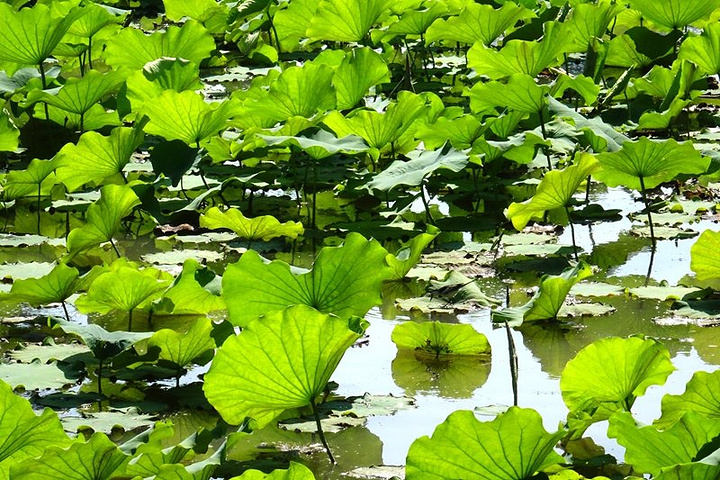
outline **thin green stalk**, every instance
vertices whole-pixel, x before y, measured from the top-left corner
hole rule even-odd
[[[645,185],[643,176],[641,175],[639,178],[641,189],[641,195],[647,212],[650,231],[651,237],[652,247],[653,251],[656,247],[656,238],[655,238],[653,222],[650,208],[649,201],[646,195],[645,190]]]
[[[69,313],[66,304],[67,303],[63,300],[61,303],[64,313],[65,316],[67,321],[70,321]]]
[[[120,257],[121,259],[121,255],[117,247],[112,238],[110,238],[110,241],[111,245],[115,252],[119,259]]]
[[[426,212],[426,218],[427,222],[433,225],[436,224],[431,214],[429,202],[425,195],[426,189],[423,181],[420,186],[421,188],[420,192],[420,196]]]
[[[128,331],[131,332],[132,332],[133,311],[133,309],[132,308],[130,311],[129,309],[128,327]]]
[[[570,227],[572,240],[574,257],[575,261],[578,261],[578,249],[576,243],[575,233],[574,226],[571,219],[570,215],[570,211],[569,207],[565,206],[565,211],[568,218],[568,222]]]
[[[646,286],[648,286],[650,278],[651,278],[652,270],[653,267],[656,250],[654,247],[651,249],[651,253],[647,271],[644,284]]]
[[[98,394],[102,396],[102,373],[103,363],[102,358],[99,358],[99,364],[97,372],[98,386]]]
[[[334,457],[327,442],[323,431],[317,406],[313,400],[311,400],[310,403],[316,423],[317,431],[320,437],[322,443],[325,449],[332,464],[338,464]]]
[[[41,183],[38,184],[37,199],[37,232],[39,236],[41,232],[41,216],[40,212],[41,208]]]
[[[538,112],[541,130],[544,140],[547,140],[547,134],[545,125],[545,121],[542,107]],[[542,150],[546,157],[548,165],[549,170],[552,170],[552,165],[551,158],[548,152],[547,146],[542,144]]]
[[[87,51],[88,59],[88,63],[89,69],[93,70],[91,69],[93,68],[92,61],[92,37],[91,35],[88,39],[88,47]]]
[[[42,61],[39,65],[39,68],[41,76],[41,81],[43,90],[47,89],[46,77],[43,64]],[[43,102],[46,119],[47,120],[49,120],[49,115],[48,106],[46,102]]]
[[[518,359],[515,345],[509,325],[507,321],[504,321],[508,342],[508,349],[509,355],[511,376],[514,406],[518,406]]]

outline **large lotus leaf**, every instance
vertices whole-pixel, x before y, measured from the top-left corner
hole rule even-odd
[[[320,130],[310,137],[299,136],[280,136],[258,135],[269,145],[293,145],[303,150],[307,155],[316,160],[322,159],[340,152],[345,153],[356,153],[365,151],[369,148],[360,138],[354,135],[349,135],[342,138],[338,138],[331,133],[324,130]]]
[[[268,424],[285,410],[307,406],[321,394],[345,352],[364,332],[368,322],[354,316],[348,321],[332,315],[326,315],[304,305],[295,305],[284,310],[271,313],[248,324],[240,335],[228,338],[219,349],[205,378],[204,391],[208,400],[229,424],[241,424],[246,417],[254,418],[260,428]]]
[[[426,232],[417,235],[403,246],[393,255],[388,255],[386,259],[390,267],[394,269],[394,275],[392,279],[397,280],[403,279],[408,273],[418,262],[424,250],[440,233],[439,229],[429,224]]]
[[[171,26],[161,32],[156,32],[148,36],[138,29],[129,27],[124,29],[108,43],[104,56],[107,63],[115,68],[125,66],[132,70],[142,69],[146,63],[165,57],[181,58],[191,61],[198,65],[216,48],[213,38],[201,24],[191,20],[184,23],[181,27]]]
[[[521,73],[534,77],[547,67],[554,64],[572,38],[567,35],[562,25],[553,22],[545,23],[544,36],[540,42],[513,39],[507,42],[500,51],[487,47],[481,43],[477,43],[467,52],[468,66],[473,69],[480,75],[485,75],[493,79],[502,78]]]
[[[599,168],[598,160],[590,154],[582,153],[576,163],[562,170],[553,170],[546,173],[537,188],[535,195],[530,199],[521,203],[513,202],[507,209],[506,216],[513,222],[513,226],[518,230],[522,230],[532,218],[541,218],[546,211],[561,207],[568,206],[574,195],[583,182]]]
[[[291,221],[281,223],[274,216],[268,215],[252,218],[246,218],[239,209],[231,208],[225,211],[221,211],[218,207],[213,207],[200,216],[200,226],[204,228],[215,229],[223,228],[232,230],[238,237],[249,240],[262,240],[267,241],[273,238],[281,236],[294,239],[303,234],[304,230],[302,223]]]
[[[122,123],[116,110],[106,110],[101,104],[97,103],[93,105],[82,115],[67,111],[51,105],[36,103],[34,109],[34,116],[37,118],[45,118],[44,111],[45,105],[48,108],[49,120],[71,131],[76,130],[89,131],[94,130],[98,130],[106,126],[120,126]]]
[[[30,8],[26,8],[16,11],[6,3],[0,3],[0,61],[4,61],[27,65],[40,65],[52,52],[59,43],[74,21],[86,13],[84,9],[78,8],[72,9],[67,15],[60,17],[55,17],[48,6],[43,4],[37,4]]]
[[[46,193],[51,187],[54,179],[50,176],[57,169],[57,163],[54,159],[48,160],[33,159],[25,170],[14,170],[7,174],[3,185],[2,196],[6,201],[32,195],[37,196]]]
[[[440,169],[446,169],[455,172],[460,172],[466,167],[469,161],[468,155],[460,151],[448,148],[431,151],[418,151],[408,154],[409,160],[397,160],[367,183],[367,189],[373,190],[388,191],[395,187],[403,185],[410,186],[417,186],[421,185],[425,177]]]
[[[446,420],[435,429],[432,437],[422,437],[413,442],[408,453],[406,465],[406,480],[437,480],[449,478],[481,478],[489,480],[525,480],[545,467],[562,462],[562,458],[552,449],[565,432],[548,433],[544,428],[541,417],[535,410],[512,407],[489,422],[479,422],[471,411],[460,410],[450,414]]]
[[[674,424],[666,430],[660,431],[654,426],[638,427],[630,412],[619,412],[610,417],[608,432],[609,437],[617,438],[618,442],[626,448],[625,457],[626,462],[633,465],[633,469],[639,473],[650,473],[654,476],[658,475],[663,468],[679,464],[686,464],[700,459],[696,458],[702,447],[709,443],[720,434],[720,418],[709,419],[696,412],[687,412]]]
[[[720,250],[720,233],[712,230],[705,230],[691,248],[691,262],[690,266],[699,280],[708,280],[720,278],[720,256],[717,255]]]
[[[225,127],[231,107],[230,101],[212,104],[206,102],[201,95],[191,91],[177,92],[173,90],[168,90],[158,97],[143,105],[143,110],[148,116],[150,120],[145,129],[147,133],[160,136],[170,140],[180,140],[192,146],[197,146],[202,141],[211,136],[216,134]]]
[[[293,0],[292,2],[288,2],[287,7],[276,12],[274,16],[274,25],[277,32],[281,47],[285,51],[291,51],[296,49],[301,39],[305,38],[307,29],[318,8],[320,2],[317,0]]]
[[[343,110],[355,107],[368,92],[370,88],[378,84],[390,81],[388,65],[382,57],[370,48],[356,48],[346,53],[341,64],[337,67],[331,83],[335,86],[338,110]]]
[[[621,6],[608,2],[599,2],[596,4],[585,3],[575,5],[572,10],[572,18],[565,23],[570,26],[570,31],[573,33],[577,51],[585,52],[594,43],[594,39],[601,39],[605,34],[608,27],[618,13],[623,10]]]
[[[602,168],[593,175],[599,180],[612,187],[622,185],[640,192],[642,185],[647,189],[651,189],[662,183],[670,181],[680,174],[697,174],[706,172],[710,164],[710,159],[702,157],[690,142],[680,144],[672,139],[654,141],[642,136],[637,142],[625,142],[621,150],[616,152],[599,154],[598,159]]]
[[[223,276],[223,293],[229,312],[229,320],[235,325],[243,326],[262,315],[297,304],[312,306],[323,313],[332,313],[344,318],[355,315],[362,316],[372,307],[381,303],[381,288],[383,281],[392,277],[393,272],[386,262],[387,251],[375,240],[368,241],[360,234],[350,233],[340,247],[324,247],[318,255],[311,271],[297,275],[293,273],[289,265],[278,260],[267,263],[253,250],[246,251],[237,263],[228,266]]]
[[[477,113],[492,110],[498,106],[515,110],[525,113],[532,113],[540,111],[546,105],[546,90],[537,84],[533,78],[525,74],[513,74],[506,83],[495,81],[484,83],[479,83],[469,90],[468,95],[472,111]]]
[[[0,433],[0,474],[4,478],[9,478],[9,471],[12,466],[25,459],[39,457],[50,446],[65,446],[71,442],[65,433],[57,415],[51,409],[45,409],[40,416],[36,416],[30,403],[25,399],[14,394],[11,388],[4,382],[0,381]]]
[[[432,150],[442,147],[448,140],[452,146],[457,149],[464,149],[471,148],[477,139],[481,139],[486,127],[474,115],[468,115],[464,113],[456,118],[438,117],[434,123],[419,127],[415,133],[416,138],[422,140],[426,148]]]
[[[143,104],[158,97],[167,90],[173,90],[179,93],[188,90],[194,91],[202,89],[202,84],[199,79],[199,71],[197,65],[186,60],[175,58],[162,58],[146,64],[143,69],[135,72],[127,78],[127,88],[126,95],[134,112],[141,112]]]
[[[81,115],[88,111],[92,106],[111,93],[116,92],[125,81],[126,73],[122,71],[114,71],[103,74],[95,70],[91,70],[79,78],[75,77],[68,79],[62,87],[49,91],[32,91],[28,96],[28,102],[41,101],[65,111]]]
[[[654,423],[659,427],[670,426],[686,412],[694,412],[702,415],[710,419],[720,419],[720,370],[711,373],[700,371],[695,372],[686,386],[684,393],[677,395],[665,395],[662,400],[662,417]]]
[[[142,130],[135,128],[119,127],[112,130],[108,137],[95,132],[86,132],[80,138],[77,145],[70,143],[66,144],[55,157],[57,167],[56,174],[56,179],[67,187],[68,191],[73,192],[85,184],[91,182],[99,184],[109,177],[120,173],[130,160],[132,155],[142,142],[144,138]]]
[[[96,358],[102,360],[114,357],[123,351],[131,347],[134,343],[152,336],[154,332],[130,332],[120,331],[110,332],[106,330],[98,325],[92,324],[83,325],[73,322],[57,319],[52,319],[57,328],[61,328],[64,332],[78,336],[83,342],[93,353]]]
[[[72,230],[67,239],[67,248],[71,255],[77,254],[81,251],[111,240],[113,236],[117,231],[123,218],[131,213],[134,208],[141,203],[134,191],[128,185],[106,185],[100,189],[100,199],[90,205],[87,209],[86,218],[87,222],[84,226]]]
[[[520,20],[530,18],[534,14],[529,10],[512,2],[505,2],[501,8],[496,9],[489,5],[473,3],[466,4],[458,16],[452,16],[446,19],[438,19],[427,30],[426,39],[428,43],[440,41],[451,42],[458,42],[472,45],[478,42],[484,45],[489,45],[509,28],[516,24]]]
[[[3,108],[6,102],[0,102],[0,152],[12,152],[17,150],[19,146],[19,140],[20,132],[11,119],[9,115],[7,115]]]
[[[677,465],[663,469],[659,475],[652,478],[655,480],[716,480],[718,469],[717,462],[706,463],[702,462],[697,462],[695,463]]]
[[[207,26],[211,21],[223,19],[227,14],[227,9],[224,4],[220,4],[214,0],[163,0],[166,17],[170,20],[177,22],[186,17],[199,21]]]
[[[91,38],[107,26],[114,23],[122,23],[125,19],[128,12],[114,8],[92,3],[81,6],[84,14],[70,26],[68,33],[80,37],[87,38]],[[62,10],[66,8],[61,4],[65,2],[53,2],[50,7]],[[71,5],[75,2],[66,2]],[[68,14],[63,11],[63,15]]]
[[[212,321],[206,318],[201,318],[193,323],[189,330],[183,333],[178,332],[172,329],[163,329],[156,332],[153,335],[148,341],[148,347],[156,346],[161,349],[159,359],[166,360],[180,367],[183,367],[190,364],[204,354],[214,349],[216,345],[212,335],[213,328]],[[204,359],[205,364],[209,359]]]
[[[716,0],[632,0],[631,4],[633,8],[638,10],[642,13],[643,17],[662,27],[675,30],[689,25],[701,19],[710,15],[720,5],[720,1]]]
[[[163,293],[163,299],[169,299],[172,303],[172,309],[169,313],[182,315],[187,314],[205,314],[226,309],[225,304],[221,296],[221,278],[208,268],[203,267],[194,259],[190,258],[184,261],[182,271],[167,291]]]
[[[360,42],[384,14],[388,13],[392,0],[322,0],[313,18],[307,31],[307,36],[314,39],[341,42]]]
[[[53,270],[43,277],[37,278],[19,279],[14,281],[10,293],[5,297],[17,302],[26,302],[35,307],[52,303],[64,301],[75,292],[80,282],[78,270],[63,263],[59,263]]]
[[[77,374],[73,379],[71,373],[66,374],[59,366],[57,362],[43,363],[37,358],[29,363],[18,363],[0,364],[0,380],[4,381],[15,389],[22,389],[27,391],[38,390],[59,390],[72,385],[77,381]]]
[[[448,6],[443,2],[436,2],[423,5],[418,9],[409,9],[404,11],[396,22],[392,23],[386,31],[381,34],[383,41],[388,41],[396,36],[417,35],[421,35],[425,34],[428,28],[432,25],[434,21],[448,13]]]
[[[674,370],[668,350],[658,341],[636,337],[625,338],[612,337],[595,341],[583,349],[571,360],[567,363],[561,375],[560,386],[563,399],[572,414],[582,411],[590,413],[594,421],[600,421],[608,418],[614,412],[620,410],[629,411],[637,397],[642,396],[650,385],[662,385]]]
[[[700,36],[690,36],[683,41],[678,54],[678,58],[689,60],[699,67],[703,72],[709,75],[720,73],[720,24],[714,22],[707,25]]]
[[[549,111],[557,116],[571,119],[576,128],[580,131],[585,130],[592,132],[592,134],[601,138],[607,143],[607,151],[613,152],[621,149],[623,144],[631,139],[616,130],[610,124],[603,122],[599,116],[590,120],[554,98],[548,98],[548,105]]]
[[[288,469],[275,469],[269,473],[265,473],[259,470],[251,469],[245,471],[242,475],[233,477],[229,480],[315,480],[315,477],[311,470],[302,464],[294,462],[290,462]]]
[[[58,478],[69,480],[112,480],[122,474],[126,463],[130,460],[130,456],[126,455],[103,433],[97,432],[86,442],[75,441],[70,447],[64,449],[54,446],[46,449],[40,458],[29,459],[11,468],[11,478],[19,480],[43,480]]]
[[[435,356],[446,355],[481,355],[486,356],[490,354],[490,345],[485,335],[478,332],[470,325],[440,323],[436,321],[420,323],[409,321],[398,325],[393,330],[391,338],[399,349],[411,349]]]

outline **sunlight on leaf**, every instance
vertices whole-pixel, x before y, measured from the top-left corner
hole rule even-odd
[[[392,0],[322,0],[313,18],[307,31],[307,35],[311,38],[341,42],[359,42],[366,36],[370,29],[388,10]]]
[[[223,228],[232,230],[239,238],[250,240],[262,240],[267,241],[273,238],[282,236],[293,239],[303,234],[304,229],[301,223],[292,221],[281,223],[273,216],[268,215],[252,218],[245,217],[239,209],[232,208],[222,212],[218,207],[213,207],[200,216],[200,226],[204,228],[215,229]]]
[[[720,278],[720,256],[717,255],[720,250],[720,232],[709,230],[705,230],[691,248],[690,253],[690,257],[691,261],[690,266],[691,270],[695,272],[698,280],[707,280]]]
[[[497,9],[490,5],[473,3],[467,3],[459,15],[437,20],[428,28],[426,38],[427,43],[440,41],[465,43],[471,45],[478,43],[485,45],[489,45],[496,39],[519,21],[535,16],[530,10],[512,2],[507,2]]]
[[[470,325],[450,324],[441,323],[436,321],[420,323],[408,321],[401,324],[396,325],[392,333],[392,341],[401,349],[410,349],[434,356],[447,355],[473,355],[490,356],[490,345],[485,335],[478,332]]]

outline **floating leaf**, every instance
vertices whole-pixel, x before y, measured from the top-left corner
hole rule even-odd
[[[359,42],[366,36],[370,29],[389,9],[392,0],[323,0],[311,21],[306,34],[311,38],[341,42]]]
[[[215,229],[224,228],[232,230],[238,237],[249,240],[262,240],[267,241],[276,237],[285,237],[294,239],[303,234],[304,229],[301,223],[292,221],[281,223],[273,216],[268,215],[252,218],[246,218],[239,209],[233,208],[223,211],[216,207],[212,207],[206,212],[200,216],[200,226],[204,228]]]
[[[88,348],[92,351],[94,356],[101,360],[112,358],[127,349],[131,347],[134,343],[152,336],[153,332],[127,332],[121,331],[113,332],[109,332],[98,325],[92,324],[82,325],[72,322],[57,319],[53,319],[54,324],[65,332],[71,334],[78,336]]]
[[[10,385],[15,389],[22,387],[27,390],[61,389],[71,384],[75,383],[76,379],[69,379],[64,372],[58,367],[57,362],[48,364],[44,364],[39,361],[35,361],[28,363],[0,364],[0,380]]]
[[[555,444],[564,434],[563,430],[550,435],[544,428],[540,416],[535,410],[512,407],[491,422],[479,422],[471,411],[456,411],[437,427],[431,438],[422,437],[413,442],[407,455],[406,480],[450,478],[478,478],[502,480],[523,480],[529,478],[545,467],[562,461],[562,457],[553,451]]]
[[[387,251],[375,240],[368,241],[360,234],[350,233],[341,247],[324,247],[318,255],[311,271],[297,275],[292,272],[289,265],[278,260],[267,263],[253,250],[246,251],[237,263],[228,266],[223,277],[223,293],[228,309],[230,321],[235,325],[243,326],[264,314],[298,304],[311,306],[324,313],[332,313],[344,318],[363,315],[372,307],[381,303],[380,293],[382,282],[390,278],[392,271],[386,262]]]
[[[367,325],[364,320],[354,317],[348,321],[334,316],[322,314],[311,308],[303,305],[297,305],[267,315],[246,325],[240,335],[228,338],[219,349],[205,378],[204,391],[209,401],[229,424],[241,424],[246,417],[252,417],[260,428],[268,424],[286,410],[310,405],[322,392],[345,352],[362,334]]]
[[[252,469],[246,470],[242,475],[233,477],[229,480],[315,480],[314,473],[305,466],[299,463],[291,461],[287,470],[283,469],[275,469],[271,472],[267,474],[261,471]]]
[[[401,349],[410,349],[423,352],[437,357],[441,355],[477,355],[488,356],[490,352],[490,345],[485,335],[477,332],[471,325],[447,324],[435,321],[421,323],[405,322],[396,326],[392,333],[392,341]]]
[[[720,249],[720,232],[709,230],[705,230],[691,248],[691,261],[690,268],[696,273],[698,280],[706,280],[720,278],[720,259],[717,254]]]

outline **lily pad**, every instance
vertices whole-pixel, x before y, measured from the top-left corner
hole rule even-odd
[[[47,344],[37,345],[28,345],[16,350],[9,352],[10,357],[19,362],[30,363],[36,360],[41,363],[45,364],[51,361],[62,360],[77,355],[81,355],[86,353],[90,353],[90,349],[83,344],[75,343],[57,344],[52,342]]]
[[[61,419],[63,426],[67,432],[76,433],[90,431],[96,432],[113,433],[119,431],[123,431],[127,432],[139,427],[145,427],[153,424],[155,417],[150,415],[142,414],[133,408],[126,411],[115,410],[100,412],[82,412],[80,416],[65,416]]]
[[[60,389],[74,383],[78,380],[66,377],[65,372],[58,367],[56,362],[45,364],[38,360],[35,360],[30,363],[22,363],[4,364],[0,365],[0,379],[11,386],[16,389],[20,387],[29,390]]]

